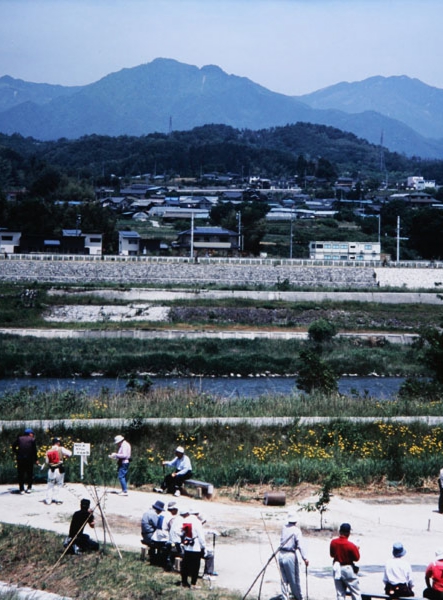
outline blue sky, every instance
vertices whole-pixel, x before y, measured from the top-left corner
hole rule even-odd
[[[149,62],[158,57],[170,58],[200,67],[209,64],[219,65],[227,73],[246,77],[276,92],[292,95],[302,94],[343,81],[358,81],[374,75],[406,75],[417,78],[430,85],[443,88],[443,69],[440,64],[443,53],[443,0],[0,0],[0,74],[35,82],[69,85],[83,85],[97,80],[111,72]]]

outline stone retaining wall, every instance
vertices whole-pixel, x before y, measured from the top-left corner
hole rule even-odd
[[[394,266],[383,267],[359,264],[337,265],[314,265],[298,264],[291,261],[274,261],[228,260],[222,261],[207,259],[195,263],[178,259],[131,261],[105,261],[87,260],[87,256],[79,260],[51,260],[44,257],[40,260],[25,259],[0,261],[0,281],[31,283],[36,282],[67,284],[109,283],[124,284],[154,284],[158,285],[181,284],[195,284],[201,286],[212,284],[231,286],[274,286],[286,284],[309,288],[343,288],[364,289],[393,287],[398,288],[443,290],[443,270],[432,265],[409,268]]]

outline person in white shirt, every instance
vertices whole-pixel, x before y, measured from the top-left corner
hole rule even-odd
[[[195,514],[191,514],[193,509],[183,509],[179,512],[183,518],[182,531],[182,543],[184,552],[183,559],[181,566],[181,583],[183,587],[194,589],[200,588],[197,583],[201,559],[205,552],[205,537],[202,524]],[[190,585],[187,579],[190,578]]]
[[[173,494],[178,497],[181,493],[181,488],[184,481],[192,476],[192,467],[190,459],[185,453],[183,446],[178,446],[175,451],[175,458],[170,461],[164,461],[161,463],[165,466],[169,466],[174,468],[174,472],[168,474],[164,479],[162,486],[163,491]]]
[[[50,505],[51,503],[62,504],[62,502],[59,498],[59,494],[64,482],[64,478],[65,468],[63,464],[65,458],[72,456],[72,452],[61,445],[61,440],[56,437],[52,439],[52,446],[46,453],[45,460],[45,464],[48,468],[47,492],[46,493],[45,504]]]
[[[385,593],[393,598],[414,596],[413,587],[412,569],[410,563],[404,558],[406,551],[400,542],[393,543],[392,557],[386,563],[384,572],[383,581],[385,585]]]
[[[182,539],[181,538],[183,519],[179,512],[179,508],[174,500],[168,503],[167,509],[170,514],[170,518],[167,524],[168,534],[169,534],[168,547],[168,555],[166,563],[166,569],[170,571],[173,569],[176,557],[182,557],[183,553],[181,543]]]
[[[117,473],[121,488],[119,495],[124,496],[128,496],[127,480],[129,467],[131,460],[131,445],[126,441],[122,435],[118,435],[114,438],[114,442],[117,446],[117,451],[109,455],[109,458],[117,460],[118,468]]]
[[[309,564],[301,530],[297,526],[297,515],[292,512],[288,514],[287,522],[283,527],[281,533],[278,561],[281,575],[281,586],[282,596],[285,600],[289,600],[289,588],[295,600],[301,600],[303,599],[300,581],[299,560],[298,562],[297,550],[299,552],[307,568]]]

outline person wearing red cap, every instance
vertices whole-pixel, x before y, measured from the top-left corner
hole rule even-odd
[[[361,600],[361,594],[357,575],[358,569],[354,563],[360,559],[360,555],[359,548],[348,539],[351,531],[351,527],[349,523],[342,523],[339,530],[339,537],[333,539],[330,544],[330,555],[333,559],[333,571],[337,600],[345,600],[347,588],[353,600]]]
[[[38,461],[37,450],[34,432],[32,429],[27,428],[22,435],[17,436],[16,440],[12,445],[12,449],[16,457],[19,488],[19,493],[24,496],[25,492],[25,482],[27,485],[26,493],[30,494],[32,489],[34,464],[39,465]]]
[[[172,467],[176,470],[166,476],[162,485],[163,490],[176,496],[180,496],[182,486],[184,481],[192,476],[192,467],[190,459],[185,453],[183,446],[178,446],[175,451],[175,458],[170,461],[163,461],[162,465]]]

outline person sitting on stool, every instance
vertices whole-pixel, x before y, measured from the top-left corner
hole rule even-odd
[[[175,458],[170,461],[163,461],[162,465],[172,467],[176,470],[166,476],[162,484],[162,488],[163,490],[176,496],[180,496],[182,486],[184,481],[192,477],[192,467],[190,459],[185,453],[183,446],[178,446],[175,451]]]

